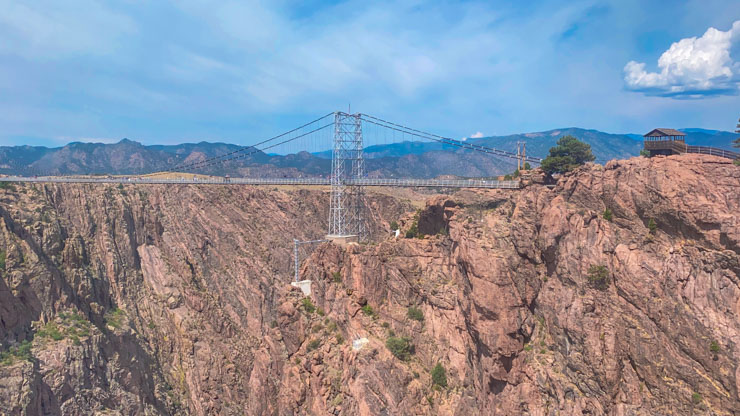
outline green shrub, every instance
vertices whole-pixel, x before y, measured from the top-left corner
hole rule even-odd
[[[375,312],[371,306],[370,304],[366,304],[361,308],[363,313],[368,316],[372,316],[371,317],[375,316]]]
[[[312,351],[316,349],[320,346],[321,342],[320,339],[315,339],[311,341],[310,341],[308,345],[307,346],[307,351]]]
[[[600,290],[604,290],[608,288],[609,284],[609,273],[608,269],[604,266],[600,265],[592,265],[589,269],[587,278],[590,284],[594,287]]]
[[[445,368],[443,367],[441,363],[437,363],[435,367],[433,368],[431,373],[432,379],[433,384],[442,387],[447,387],[447,380]]]
[[[698,404],[702,402],[703,398],[702,399],[702,395],[697,392],[693,392],[695,393],[692,393],[692,398],[691,396],[692,401],[694,404]]]
[[[409,337],[398,337],[390,336],[386,342],[386,346],[393,355],[397,358],[403,361],[408,360],[413,352],[413,346]]]
[[[720,351],[720,347],[717,341],[716,340],[712,340],[710,343],[710,350],[711,352],[716,354],[717,353]]]
[[[390,228],[393,232],[394,231],[399,229],[399,226],[397,222],[396,221],[392,221],[390,224]]]
[[[106,324],[116,329],[120,329],[124,322],[126,314],[124,311],[117,307],[106,312],[104,317]]]
[[[737,160],[734,160],[733,164],[737,166],[740,166],[740,159],[735,159]]]
[[[531,166],[529,162],[525,162],[524,165],[524,170],[531,170]]]
[[[338,283],[339,283],[342,281],[341,277],[341,273],[338,271],[336,271],[332,273],[332,276],[333,282]]]
[[[654,234],[658,227],[657,228],[657,224],[653,218],[650,218],[647,226],[651,234]]]
[[[336,322],[332,322],[334,321],[327,323],[327,330],[330,330],[328,331],[333,332],[337,330],[337,326]]]
[[[343,336],[339,333],[338,332],[335,336],[335,341],[336,339],[337,344],[343,344],[345,340],[344,340]]]
[[[415,320],[421,322],[424,320],[424,316],[422,310],[413,306],[408,308],[407,313],[407,317],[413,320]]]
[[[64,335],[63,335],[55,321],[51,321],[45,324],[43,328],[37,331],[36,335],[43,338],[50,338],[55,341],[59,341],[64,339]]]
[[[316,310],[316,311],[318,315],[323,317],[324,315],[325,317],[325,312],[322,308],[318,307]]]
[[[0,365],[10,365],[20,360],[28,361],[32,361],[33,357],[31,351],[31,341],[25,340],[17,346],[11,347],[6,351],[0,352]]]
[[[406,238],[414,238],[421,235],[418,232],[418,225],[416,221],[414,221],[405,235]]]
[[[390,324],[387,322],[382,322],[381,326],[386,329],[390,328]]]
[[[306,297],[302,299],[302,305],[305,311],[310,314],[314,312],[316,309],[310,298]]]
[[[513,179],[511,175],[509,174],[507,174],[504,176],[504,180],[509,181],[511,181]]]
[[[313,332],[315,333],[320,331],[324,328],[323,327],[321,324],[317,324],[313,326],[312,331]]]
[[[604,219],[611,222],[613,218],[613,214],[611,210],[607,207],[604,211],[602,215]]]
[[[651,155],[650,151],[645,149],[642,149],[639,154],[641,156],[646,157],[650,157]]]

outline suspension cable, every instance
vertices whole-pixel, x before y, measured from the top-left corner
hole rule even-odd
[[[245,146],[230,152],[200,161],[183,164],[184,161],[167,171],[187,170],[198,169],[202,165],[210,166],[214,163],[209,163],[226,157],[252,149],[249,155],[254,154],[257,147],[295,132],[310,125],[318,122],[336,113],[332,112],[325,115],[291,130],[269,138],[253,145]],[[141,177],[156,175],[166,171],[160,171],[144,175]],[[238,156],[222,160],[225,161],[237,159]],[[277,144],[283,144],[293,140],[288,140]],[[327,126],[325,126],[311,132],[315,132]],[[297,137],[295,139],[305,136],[305,134]],[[264,149],[265,150],[276,146],[271,146]],[[218,160],[216,163],[220,163]]]
[[[205,168],[222,163],[234,160],[245,158],[254,154],[259,153],[283,144],[291,142],[334,125],[334,122],[331,122],[315,129],[294,137],[271,145],[260,149],[253,146],[251,147],[252,151],[247,153],[242,154],[223,159],[213,161],[209,163],[190,167],[182,169],[180,170],[189,171]],[[205,161],[201,162],[205,163]]]
[[[418,137],[439,142],[445,144],[451,145],[465,149],[473,150],[489,154],[512,158],[520,158],[514,153],[502,150],[460,141],[415,129],[391,122],[365,114],[359,114],[364,121],[383,127]],[[543,160],[539,158],[528,156],[524,160],[530,162],[539,164]]]

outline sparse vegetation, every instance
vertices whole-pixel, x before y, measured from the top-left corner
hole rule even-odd
[[[6,253],[4,250],[0,250],[0,271],[5,271],[6,265]]]
[[[509,181],[513,180],[513,179],[512,175],[508,174],[507,173],[504,177],[504,180]]]
[[[607,207],[604,211],[602,215],[602,217],[606,220],[611,222],[613,218],[613,214],[611,210]]]
[[[443,388],[447,387],[447,382],[446,371],[444,367],[443,367],[441,363],[437,363],[435,367],[432,369],[431,373],[433,385],[436,385]]]
[[[327,323],[327,330],[331,332],[333,332],[337,330],[337,326],[336,322],[332,322],[334,321]]]
[[[549,150],[549,154],[542,162],[541,167],[545,173],[549,175],[556,173],[563,173],[568,172],[585,163],[596,159],[591,150],[591,146],[570,135],[567,135],[560,138],[555,146]]]
[[[697,392],[693,392],[692,395],[691,399],[693,404],[697,404],[701,403],[703,399],[701,394]]]
[[[413,306],[408,308],[407,313],[408,318],[414,320],[421,322],[424,320],[424,316],[422,310]]]
[[[50,338],[55,341],[59,341],[64,339],[64,335],[63,335],[55,321],[51,321],[45,324],[43,328],[37,331],[36,335],[41,338]]]
[[[710,343],[710,351],[715,354],[719,353],[720,349],[719,343],[715,340],[712,340]]]
[[[62,312],[59,315],[59,319],[48,322],[40,329],[36,332],[36,336],[41,339],[50,339],[54,341],[60,341],[66,338],[71,339],[74,345],[81,345],[80,338],[90,336],[91,323],[85,317],[80,314],[75,312],[70,313]]]
[[[386,342],[386,346],[393,355],[397,358],[403,361],[407,361],[413,353],[413,346],[409,337],[400,337],[390,336]]]
[[[342,279],[341,278],[341,273],[338,271],[336,271],[332,273],[332,276],[333,282],[337,283],[341,283]]]
[[[322,308],[318,307],[317,310],[316,309],[318,315],[323,317],[324,315],[325,317],[325,312]]]
[[[414,238],[420,236],[418,232],[418,226],[417,221],[414,221],[405,235],[406,238]]]
[[[640,156],[645,157],[650,157],[650,151],[646,150],[647,149],[642,149],[639,154]]]
[[[316,349],[320,346],[321,342],[320,339],[315,339],[311,341],[310,341],[308,345],[307,346],[307,351],[312,351]]]
[[[396,221],[392,221],[390,224],[390,228],[393,232],[394,231],[399,229],[399,226],[397,222]]]
[[[126,315],[124,311],[117,307],[110,310],[105,314],[104,318],[107,325],[112,327],[116,329],[120,329],[123,324]]]
[[[337,344],[343,344],[345,340],[344,340],[343,336],[339,333],[338,332],[335,336],[335,341],[336,339]]]
[[[11,365],[18,361],[32,361],[33,357],[31,351],[31,341],[25,340],[18,345],[10,347],[7,351],[0,352],[0,365],[3,366]]]
[[[609,285],[609,271],[605,266],[601,265],[592,265],[589,269],[587,277],[590,284],[594,287],[600,290],[606,290]]]
[[[307,313],[312,314],[316,309],[316,308],[310,298],[306,297],[302,299],[302,305],[304,309]]]
[[[321,324],[317,324],[313,326],[312,331],[313,332],[315,333],[320,331],[324,328],[323,327]]]
[[[31,341],[26,340],[15,346],[11,347],[6,351],[0,352],[0,365],[4,366],[13,364],[18,361],[29,361],[33,360],[33,356],[31,353]]]
[[[390,324],[387,322],[383,322],[382,321],[381,326],[386,329],[390,328]]]
[[[16,189],[15,185],[10,182],[4,181],[0,181],[0,189],[10,190],[11,191],[15,191]]]
[[[363,313],[368,316],[374,317],[376,316],[375,312],[371,306],[370,304],[366,304],[361,308]]]
[[[648,229],[651,234],[655,234],[656,231],[658,227],[657,224],[653,218],[650,218],[647,225]]]

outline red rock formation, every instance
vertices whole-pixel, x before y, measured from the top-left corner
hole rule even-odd
[[[0,246],[7,258],[0,285],[0,340],[6,359],[0,365],[0,414],[87,414],[111,409],[124,413],[199,414],[535,414],[734,414],[740,412],[738,384],[740,284],[740,168],[717,158],[696,155],[611,162],[604,167],[591,165],[563,177],[554,189],[534,184],[521,191],[467,191],[431,199],[417,215],[400,201],[374,193],[372,203],[377,242],[349,247],[321,244],[303,265],[302,275],[314,281],[311,303],[290,287],[291,238],[315,238],[324,232],[326,194],[321,191],[195,186],[25,186],[0,192]],[[424,238],[392,240],[379,231],[394,218],[407,230],[415,220]],[[407,361],[398,360],[385,345],[390,336],[409,338],[414,350]],[[447,387],[433,387],[430,371],[439,362],[446,368]],[[9,346],[33,337],[30,360]],[[363,336],[369,341],[361,350],[352,349],[352,340]],[[409,307],[421,309],[423,320],[409,318]]]

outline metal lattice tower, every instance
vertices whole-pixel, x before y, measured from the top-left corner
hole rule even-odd
[[[362,186],[347,183],[348,181],[364,178],[363,140],[362,135],[362,120],[360,114],[350,114],[336,111],[335,116],[334,146],[333,144],[329,227],[329,237],[342,237],[355,236],[359,239],[363,239],[365,235],[364,214],[364,190]]]

